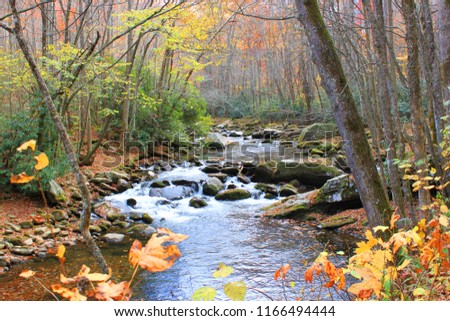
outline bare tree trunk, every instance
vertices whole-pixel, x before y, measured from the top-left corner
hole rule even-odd
[[[387,39],[385,33],[385,29],[383,13],[383,8],[381,0],[374,0],[374,11],[371,10],[369,0],[363,0],[363,4],[366,6],[373,29],[373,40],[378,62],[378,81],[379,93],[382,116],[385,135],[385,145],[387,156],[386,160],[390,181],[390,185],[394,202],[395,205],[403,216],[405,215],[405,207],[398,168],[393,162],[397,157],[397,139],[392,114],[392,110],[396,108],[392,90],[393,86],[388,66],[389,66],[387,51]]]
[[[439,55],[441,67],[441,71],[443,80],[443,94],[444,101],[450,101],[450,36],[450,0],[439,0],[438,17],[438,28],[439,50]],[[450,113],[450,105],[447,104],[446,113],[448,116]],[[450,117],[447,121],[448,125],[450,122]]]
[[[24,36],[19,14],[17,10],[15,0],[8,0],[13,14],[14,23],[14,27],[10,28],[4,25],[1,26],[14,34],[18,44],[24,55],[43,95],[45,103],[62,142],[70,163],[79,188],[81,192],[83,200],[83,210],[80,222],[80,226],[81,232],[89,250],[91,251],[103,273],[110,273],[107,264],[100,250],[91,235],[89,229],[91,210],[91,196],[87,186],[88,184],[86,178],[80,169],[74,152],[71,143],[70,138],[63,124],[52,99],[49,90],[32,54],[29,45]]]
[[[425,123],[424,114],[422,108],[422,101],[420,83],[419,43],[418,22],[415,12],[415,5],[414,0],[402,0],[402,5],[406,26],[406,39],[408,55],[408,64],[407,69],[409,85],[410,105],[412,122],[413,136],[413,143],[414,159],[420,177],[424,178],[428,174],[426,170],[428,167],[425,140],[426,142],[423,124]],[[419,191],[419,209],[426,205],[430,204],[430,194],[428,190],[421,188]],[[427,215],[427,210],[420,210],[423,216]],[[418,222],[421,218],[416,218],[414,222]]]
[[[352,95],[334,44],[326,28],[316,0],[296,0],[296,4],[299,11],[299,20],[303,25],[312,49],[312,58],[318,69],[322,80],[322,85],[326,91],[333,108],[334,115],[341,135],[346,143],[344,145],[350,167],[354,176],[369,222],[371,226],[388,224],[391,213],[388,197],[384,191],[369,145],[365,136],[364,127]]]

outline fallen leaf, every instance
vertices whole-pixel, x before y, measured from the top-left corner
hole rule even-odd
[[[26,270],[22,272],[22,274],[21,272],[19,276],[25,278],[29,278],[35,275],[35,272],[31,270]]]
[[[56,255],[54,256],[58,257],[61,261],[64,257],[64,256],[66,249],[64,245],[62,244],[58,246]]]
[[[30,176],[28,175],[24,172],[21,173],[17,175],[11,175],[10,179],[10,183],[15,184],[23,184],[27,183],[31,181],[35,178],[34,176]]]
[[[129,301],[131,294],[130,286],[129,282],[121,282],[117,284],[111,281],[106,282],[98,284],[96,289],[95,298],[102,301]]]
[[[29,148],[33,151],[35,150],[36,144],[36,140],[30,140],[24,143],[19,147],[17,149],[18,152],[21,152],[28,149]]]
[[[173,232],[166,228],[158,228],[158,233],[153,234],[143,249],[142,244],[136,240],[133,243],[129,253],[129,261],[134,268],[138,264],[142,268],[152,272],[159,272],[167,270],[174,264],[175,260],[181,256],[181,254],[178,248],[175,244],[164,246],[163,244],[167,242],[180,242],[184,240],[189,236],[186,235],[173,233]]]
[[[59,294],[64,298],[68,299],[71,301],[86,301],[87,297],[83,295],[80,294],[78,288],[74,288],[71,290],[67,288],[63,287],[59,284],[55,284],[57,285],[51,285],[52,291],[55,293]]]
[[[216,291],[214,288],[208,287],[202,287],[194,291],[194,292],[191,298],[194,301],[210,301],[214,300],[215,297],[217,292]]]
[[[234,269],[231,267],[226,265],[221,262],[220,261],[218,269],[211,275],[215,278],[224,278],[228,276],[234,272]]]
[[[44,153],[42,153],[35,157],[34,157],[37,162],[36,166],[35,164],[35,169],[37,170],[41,170],[48,166],[49,164],[49,160],[46,154]]]
[[[244,301],[246,293],[246,286],[244,282],[231,282],[224,285],[224,293],[233,301]]]
[[[440,225],[445,226],[443,227],[448,227],[449,223],[449,221],[448,217],[444,216],[445,215],[440,215],[439,220]]]

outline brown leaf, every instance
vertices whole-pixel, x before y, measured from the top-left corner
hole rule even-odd
[[[90,282],[104,282],[108,281],[111,277],[112,273],[111,269],[109,270],[109,274],[94,273],[88,273],[90,272],[90,268],[85,265],[84,264],[78,273],[78,275],[72,278],[69,278],[65,277],[62,273],[60,276],[60,282],[63,284],[68,284],[73,282],[77,282],[83,279],[86,280],[86,279]]]
[[[135,268],[137,265],[139,261],[139,258],[141,254],[142,245],[140,241],[139,240],[135,240],[132,245],[130,249],[129,256],[129,261],[133,268]]]
[[[36,166],[35,164],[35,169],[37,170],[41,170],[48,166],[49,164],[49,160],[46,154],[44,153],[42,153],[35,157],[34,157],[37,162]]]
[[[17,175],[11,175],[10,179],[10,183],[15,184],[22,184],[27,183],[33,180],[34,178],[34,176],[29,176],[24,172],[21,173]]]
[[[21,152],[28,149],[29,148],[33,151],[35,150],[36,144],[36,140],[30,140],[24,143],[19,147],[17,149],[18,152]]]
[[[25,278],[29,278],[35,275],[35,272],[31,270],[26,270],[22,272],[22,274],[21,272],[19,276]]]
[[[71,290],[67,288],[62,287],[59,283],[55,285],[51,285],[52,291],[55,293],[59,294],[64,298],[68,299],[71,301],[86,301],[87,297],[83,295],[80,294],[78,288],[74,288]]]
[[[112,301],[110,300],[119,301],[128,301],[131,296],[131,290],[129,286],[129,282],[121,282],[117,284],[111,281],[106,282],[98,284],[96,289],[95,298],[102,301]]]

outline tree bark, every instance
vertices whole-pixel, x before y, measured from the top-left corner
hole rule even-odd
[[[412,122],[413,140],[413,144],[412,148],[414,152],[414,158],[419,177],[423,178],[428,175],[427,171],[428,167],[427,162],[427,156],[425,142],[425,133],[423,125],[425,123],[424,114],[422,107],[422,101],[420,83],[419,43],[419,39],[418,20],[415,13],[415,5],[414,0],[402,0],[402,5],[406,26],[406,39],[408,55],[407,73],[408,75],[410,102],[410,106]],[[419,191],[419,208],[431,203],[429,190],[421,188]],[[422,215],[426,216],[427,210],[421,210]],[[421,218],[416,218],[414,222],[418,222]]]
[[[80,170],[76,156],[73,150],[69,136],[53,102],[50,92],[31,52],[30,47],[24,36],[19,14],[17,10],[15,0],[8,0],[13,14],[14,26],[11,30],[14,34],[18,44],[22,51],[37,82],[39,88],[42,93],[46,105],[62,142],[67,155],[83,199],[83,210],[80,222],[80,226],[81,232],[89,250],[91,251],[103,273],[110,273],[107,264],[101,252],[90,233],[89,229],[91,210],[91,196],[88,187],[88,183],[85,176]]]
[[[367,213],[368,221],[371,226],[388,224],[391,213],[388,197],[384,191],[372,154],[371,150],[366,138],[363,123],[352,95],[334,44],[329,34],[322,17],[316,0],[295,0],[299,13],[298,18],[303,25],[306,32],[311,49],[313,61],[316,65],[321,77],[323,86],[329,98],[340,133],[345,142],[345,150],[348,158],[348,162],[354,176],[362,202]]]
[[[439,0],[438,15],[438,28],[439,50],[439,56],[440,60],[442,77],[443,81],[443,95],[444,101],[450,101],[450,36],[450,0]],[[450,105],[446,105],[446,114],[449,115],[450,113]],[[447,121],[448,125],[450,122],[450,117]]]

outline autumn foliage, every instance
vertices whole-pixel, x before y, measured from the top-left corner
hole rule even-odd
[[[189,236],[181,234],[177,234],[166,228],[158,228],[157,233],[153,234],[144,248],[139,240],[135,240],[129,252],[129,262],[134,269],[134,273],[129,281],[124,281],[117,283],[111,279],[112,275],[112,270],[109,274],[95,273],[91,273],[91,269],[84,264],[76,276],[68,277],[62,273],[60,275],[60,283],[51,285],[52,295],[57,294],[63,298],[72,301],[100,300],[101,301],[125,301],[130,299],[132,294],[131,285],[137,270],[140,267],[150,272],[161,272],[170,268],[181,254],[176,244],[164,245],[168,242],[177,243],[184,240]],[[58,248],[55,256],[60,260],[62,265],[65,261],[65,246],[61,244]],[[41,282],[35,278],[35,271],[27,270],[20,274],[21,277],[28,278],[33,278],[42,286]]]

